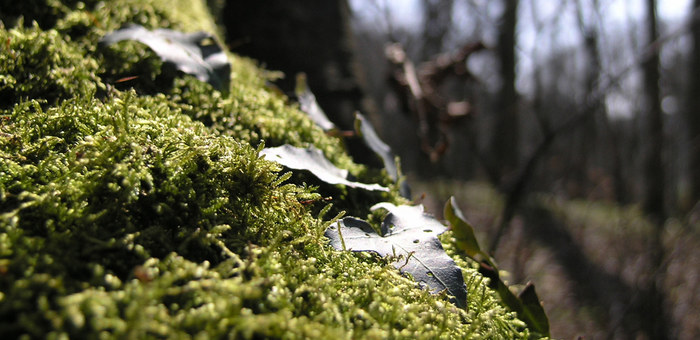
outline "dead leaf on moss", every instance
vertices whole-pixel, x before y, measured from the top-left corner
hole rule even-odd
[[[100,43],[110,45],[125,40],[133,40],[143,43],[153,50],[163,61],[172,63],[182,72],[193,75],[202,81],[210,84],[220,90],[227,90],[231,71],[231,67],[227,57],[223,50],[215,41],[213,35],[206,32],[185,33],[168,29],[158,29],[151,31],[139,25],[131,25],[125,28],[109,33],[101,39]]]
[[[368,222],[352,217],[347,217],[339,221],[337,226],[332,226],[324,233],[331,241],[331,246],[339,250],[344,250],[374,252],[382,256],[402,256],[392,264],[403,272],[411,274],[416,281],[425,286],[433,293],[445,291],[453,297],[453,302],[460,308],[466,308],[466,288],[461,270],[452,259],[445,252],[440,241],[437,236],[448,229],[434,218],[423,212],[423,206],[396,206],[390,203],[380,203],[372,207],[372,210],[385,209],[389,211],[381,226],[381,234],[377,233]]]
[[[297,75],[296,82],[295,93],[298,99],[300,109],[308,115],[310,119],[325,131],[333,130],[337,127],[330,121],[319,105],[314,94],[313,94],[308,86],[305,73],[300,73]]]
[[[299,148],[286,144],[279,147],[265,148],[259,154],[267,156],[268,160],[275,161],[289,168],[299,170],[306,170],[310,172],[319,179],[330,184],[341,184],[350,187],[363,189],[371,191],[389,191],[389,189],[378,184],[366,184],[348,180],[348,171],[343,169],[338,168],[327,159],[320,150],[312,146],[308,148]]]

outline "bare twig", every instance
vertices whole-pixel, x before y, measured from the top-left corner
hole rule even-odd
[[[448,146],[447,132],[451,123],[468,115],[470,108],[469,102],[447,102],[438,92],[439,85],[450,76],[456,76],[468,79],[473,78],[466,67],[466,60],[474,53],[485,48],[480,42],[466,45],[455,54],[440,54],[434,57],[430,61],[423,63],[418,67],[408,58],[402,46],[397,43],[388,45],[385,51],[386,58],[394,67],[391,79],[396,88],[396,92],[400,95],[405,108],[417,116],[419,127],[418,133],[421,141],[421,149],[434,163],[444,154]]]

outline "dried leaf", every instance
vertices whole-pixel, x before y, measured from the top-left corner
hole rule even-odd
[[[368,147],[381,157],[388,175],[396,182],[398,179],[398,172],[394,155],[391,151],[390,147],[379,138],[370,122],[360,113],[356,113],[355,126],[356,132],[361,136]]]
[[[326,158],[321,151],[312,146],[308,148],[299,148],[289,145],[283,145],[279,147],[265,148],[259,154],[264,155],[270,160],[278,162],[284,166],[292,169],[308,171],[321,180],[330,184],[340,184],[355,188],[359,188],[371,191],[389,191],[389,189],[377,184],[366,184],[347,180],[348,171],[343,169],[339,169]]]
[[[308,87],[305,73],[301,73],[297,75],[296,82],[295,93],[298,99],[300,105],[300,109],[308,115],[312,121],[313,121],[325,131],[333,130],[337,127],[328,119],[325,113],[318,104],[315,96]]]
[[[110,33],[101,38],[100,43],[109,45],[125,40],[133,40],[143,43],[153,50],[163,61],[172,63],[182,72],[193,75],[202,81],[207,82],[216,88],[222,90],[227,90],[230,77],[231,67],[227,57],[222,48],[214,41],[214,37],[206,32],[187,33],[166,29],[158,29],[151,31],[139,25],[132,25]]]
[[[356,133],[361,136],[366,145],[380,157],[388,174],[395,182],[399,180],[399,175],[398,168],[395,156],[388,145],[381,140],[378,136],[370,122],[363,115],[358,112],[356,113],[355,126]],[[408,185],[405,181],[401,181],[399,191],[403,197],[410,198],[410,189]]]
[[[416,281],[425,286],[433,293],[444,291],[451,295],[454,303],[461,308],[466,308],[466,289],[461,270],[456,264],[445,252],[440,241],[437,236],[446,230],[446,227],[430,215],[423,213],[423,206],[398,206],[388,203],[380,203],[371,208],[375,210],[381,208],[389,211],[381,226],[381,236],[365,221],[351,217],[346,217],[333,226],[326,230],[325,234],[331,241],[331,245],[338,250],[364,251],[377,253],[381,256],[402,256],[392,264],[403,272],[411,274]]]

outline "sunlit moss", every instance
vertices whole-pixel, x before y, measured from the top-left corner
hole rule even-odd
[[[0,112],[10,109],[21,100],[32,99],[41,99],[50,104],[54,104],[58,101],[76,96],[81,93],[91,93],[104,86],[95,73],[98,66],[94,59],[84,57],[76,46],[66,42],[56,31],[43,31],[36,25],[28,28],[20,28],[8,30],[0,29],[0,70]]]
[[[280,166],[257,156],[261,147],[288,143],[299,146],[314,145],[335,163],[363,181],[391,185],[391,180],[380,172],[353,163],[338,138],[326,135],[283,97],[264,86],[266,73],[247,59],[233,56],[230,91],[220,92],[188,76],[164,70],[164,63],[141,43],[127,42],[107,47],[97,45],[100,36],[127,23],[186,30],[214,28],[202,2],[120,0],[75,2],[29,1],[26,12],[13,12],[2,17],[6,26],[0,29],[0,95],[3,99],[0,123],[0,334],[4,338],[30,337],[75,338],[219,338],[426,338],[516,338],[529,336],[522,324],[500,306],[478,272],[465,268],[470,300],[468,310],[459,310],[442,295],[431,295],[377,256],[333,251],[322,234],[338,211],[366,215],[370,205],[382,200],[401,202],[394,185],[390,193],[368,194],[321,183],[306,175],[287,176]],[[334,196],[332,209],[323,209],[327,196]],[[196,11],[176,10],[192,5]]]

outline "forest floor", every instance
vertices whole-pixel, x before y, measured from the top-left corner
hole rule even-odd
[[[660,270],[653,268],[647,250],[653,228],[636,206],[622,206],[609,202],[582,200],[566,200],[544,194],[536,194],[528,197],[504,235],[494,256],[501,269],[508,272],[508,283],[517,287],[530,281],[534,283],[550,320],[552,337],[560,339],[626,339],[645,338],[639,330],[650,312],[643,308],[652,278],[662,289],[671,338],[680,339],[700,339],[700,221],[691,217],[667,219],[663,235],[664,256]],[[481,244],[486,246],[496,232],[504,200],[494,188],[487,184],[474,182],[442,181],[421,182],[409,180],[416,201],[425,205],[427,211],[441,218],[443,205],[450,196],[455,196],[464,214],[474,227]]]

